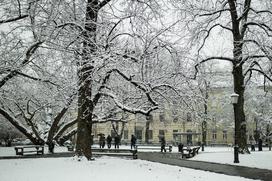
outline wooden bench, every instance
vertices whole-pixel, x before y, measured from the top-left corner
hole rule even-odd
[[[132,156],[133,159],[137,159],[138,158],[137,153],[137,149],[133,150],[135,149],[111,149],[103,148],[105,149],[101,148],[92,148],[92,153],[93,155],[104,156],[102,155],[111,156],[123,156],[128,157]]]
[[[161,151],[161,147],[156,146],[158,147],[153,146],[155,147],[142,146],[138,145],[136,147],[137,150],[144,150],[157,151]],[[167,152],[172,152],[172,146],[171,145],[166,147],[165,148]]]
[[[68,151],[74,151],[74,145],[68,145],[67,147]]]
[[[193,157],[197,154],[198,154],[200,147],[201,146],[197,146],[195,147],[191,147],[183,148],[182,154],[182,158],[189,158]]]
[[[36,153],[37,155],[40,154],[44,154],[44,146],[40,145],[27,145],[25,146],[15,146],[14,148],[16,152],[16,155],[24,155],[24,153]]]

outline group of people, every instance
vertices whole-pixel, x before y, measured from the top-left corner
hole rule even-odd
[[[109,150],[111,147],[113,138],[109,135],[108,135],[106,139],[104,134],[101,134],[99,140],[99,144],[100,148],[104,148],[106,144],[107,141],[107,146]],[[117,134],[114,138],[114,146],[115,148],[119,148],[120,142],[120,138]]]
[[[104,134],[101,134],[99,140],[99,144],[100,148],[104,148],[106,144],[107,141],[107,145],[108,149],[110,149],[112,144],[112,140],[113,140],[111,136],[109,134],[106,139]],[[121,140],[119,135],[116,135],[114,138],[114,147],[115,149],[119,149],[119,146],[121,142]],[[136,136],[132,135],[131,136],[131,149],[135,149],[136,147],[136,143],[137,139]]]
[[[262,151],[262,149],[263,141],[260,137],[257,144],[255,140],[252,135],[251,137],[250,135],[249,140],[251,147],[251,151],[255,151],[255,145],[258,145],[258,151]]]
[[[109,134],[106,139],[104,134],[101,134],[99,140],[99,142],[100,148],[104,148],[107,141],[107,145],[108,149],[110,149],[112,144],[112,138]],[[161,137],[160,139],[161,147],[161,152],[166,152],[166,142],[165,137]],[[121,140],[120,141],[120,136],[116,135],[114,138],[114,145],[115,149],[119,149],[120,142]],[[131,149],[136,149],[136,145],[137,139],[135,135],[131,135]]]

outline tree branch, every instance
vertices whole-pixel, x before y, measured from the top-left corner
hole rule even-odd
[[[51,126],[49,131],[47,140],[50,141],[52,141],[55,133],[57,132],[59,128],[58,125],[61,120],[69,108],[69,107],[72,103],[75,97],[76,93],[73,93],[68,99],[66,104],[62,109],[57,115],[54,119],[54,120]]]
[[[30,15],[20,15],[17,17],[3,20],[0,20],[0,24],[2,24],[16,21],[23,19],[29,16]]]
[[[66,130],[74,125],[78,122],[77,119],[74,120],[64,125],[56,134],[53,139],[55,140],[59,140],[59,139],[63,134]]]
[[[21,67],[27,64],[29,61],[31,57],[35,52],[38,48],[43,42],[42,42],[38,41],[40,42],[35,42],[34,44],[29,47],[26,53],[26,57],[24,59],[21,64]],[[9,80],[17,75],[18,75],[18,70],[13,70],[0,81],[0,88],[8,82]]]
[[[135,108],[131,108],[124,105],[116,98],[116,96],[110,93],[101,93],[101,95],[112,98],[115,103],[117,107],[124,111],[134,114],[135,114],[139,113],[147,116],[148,115],[153,111],[159,108],[158,107],[157,105],[152,107],[147,110],[144,110]]]
[[[16,71],[18,75],[20,75],[27,78],[37,81],[46,82],[44,83],[49,83],[55,86],[60,86],[56,84],[57,83],[52,82],[49,80],[42,80],[44,79],[34,77],[26,74],[19,71]]]
[[[101,2],[100,3],[98,7],[98,9],[101,9],[102,8],[110,2],[112,0],[104,0]]]
[[[208,13],[197,15],[200,17],[209,16],[214,15],[219,13],[221,16],[221,13],[226,11],[230,11],[230,9],[220,9],[222,10],[218,10],[210,13]]]
[[[210,57],[201,61],[195,65],[195,73],[193,79],[196,79],[196,77],[198,73],[198,67],[203,63],[207,62],[211,60],[221,60],[228,61],[234,63],[234,59],[227,57]]]
[[[20,123],[16,118],[10,115],[10,114],[0,107],[0,114],[5,118],[16,128],[22,133],[34,144],[44,144],[44,141],[38,138],[34,137],[33,133],[32,133],[21,124]]]

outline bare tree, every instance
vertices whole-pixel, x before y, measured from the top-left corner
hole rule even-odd
[[[271,8],[271,2],[267,1],[263,1],[263,3],[253,2],[250,0],[241,0],[213,1],[213,2],[204,0],[199,2],[192,1],[182,4],[178,4],[179,6],[189,18],[188,25],[194,34],[193,39],[200,43],[197,49],[198,61],[195,67],[196,73],[203,63],[215,60],[221,62],[223,61],[230,62],[232,66],[234,92],[239,95],[238,103],[234,105],[235,123],[235,132],[236,134],[235,141],[239,146],[240,152],[249,152],[247,148],[246,123],[244,108],[244,93],[246,86],[246,84],[255,72],[262,74],[264,78],[265,85],[267,80],[271,81],[271,40],[271,20],[272,14],[270,10]],[[205,55],[205,47],[207,53],[207,47],[211,47],[211,41],[212,37],[221,37],[217,34],[219,33],[231,39],[225,39],[221,38],[217,43],[219,46],[221,39],[226,42],[224,52],[213,56],[212,50],[209,56]]]

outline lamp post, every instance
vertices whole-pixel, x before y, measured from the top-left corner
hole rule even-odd
[[[238,144],[238,134],[237,136],[238,132],[238,128],[239,129],[236,124],[236,115],[237,117],[236,112],[236,108],[238,101],[239,95],[235,93],[234,93],[232,94],[231,95],[231,103],[233,104],[234,112],[235,129],[233,130],[235,130],[234,141],[234,163],[239,163],[239,159],[238,148],[239,148],[237,144]]]

